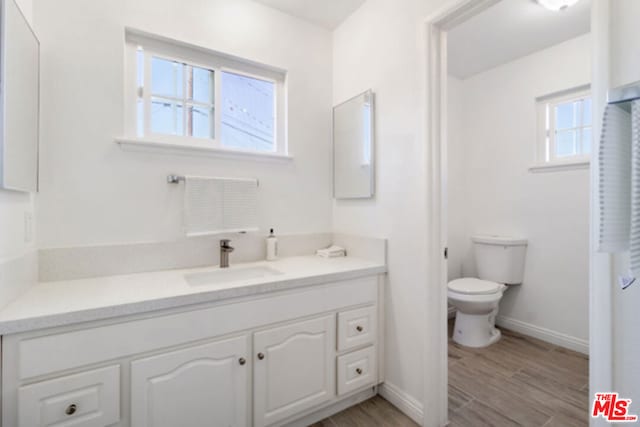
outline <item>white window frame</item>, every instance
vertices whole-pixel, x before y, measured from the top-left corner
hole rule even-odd
[[[172,151],[218,152],[225,154],[248,154],[254,156],[281,157],[290,158],[287,144],[286,107],[286,71],[222,53],[130,29],[126,29],[125,64],[125,137],[116,138],[116,142],[126,146],[168,148]],[[148,87],[143,88],[144,110],[144,135],[138,135],[137,124],[137,102],[139,98],[139,90],[137,82],[137,47],[142,47],[144,54],[144,81],[147,86],[151,79],[151,57],[156,57],[211,70],[214,74],[214,97],[213,104],[214,114],[213,123],[214,127],[212,139],[187,136],[152,133],[150,127],[150,110],[152,93]],[[274,83],[274,151],[244,149],[224,146],[220,138],[222,119],[221,72],[226,72]]]
[[[557,105],[585,99],[591,97],[590,84],[577,87],[536,98],[537,121],[536,156],[536,164],[529,169],[534,171],[546,168],[559,170],[564,168],[565,166],[571,169],[578,167],[588,167],[591,159],[591,155],[578,155],[557,157],[555,148],[555,117],[554,110]],[[579,130],[579,143],[582,144],[582,130],[586,126],[581,126],[574,128]],[[589,127],[593,128],[593,115],[592,122]],[[594,145],[592,140],[591,149],[593,149]]]

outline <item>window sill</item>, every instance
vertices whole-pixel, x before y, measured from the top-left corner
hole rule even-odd
[[[116,137],[114,142],[118,144],[124,151],[143,152],[148,152],[162,154],[187,155],[196,156],[204,156],[224,158],[287,161],[293,160],[292,156],[286,154],[274,153],[264,153],[213,147],[191,143],[175,143],[162,141],[151,138],[127,137]]]
[[[585,169],[589,169],[590,165],[590,160],[582,160],[584,161],[566,162],[549,163],[541,164],[537,164],[529,167],[529,172],[534,173],[542,173],[555,172],[575,170]]]

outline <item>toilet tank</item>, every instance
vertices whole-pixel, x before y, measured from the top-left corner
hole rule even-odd
[[[472,237],[476,261],[478,276],[481,279],[509,285],[517,284],[521,284],[523,280],[527,241],[526,239],[510,237],[478,235]]]

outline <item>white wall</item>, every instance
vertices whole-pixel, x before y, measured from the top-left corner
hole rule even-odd
[[[588,337],[589,191],[589,169],[542,173],[532,173],[527,169],[535,163],[536,143],[536,97],[590,83],[590,35],[585,35],[479,74],[463,81],[451,80],[452,93],[450,110],[462,109],[463,119],[453,116],[449,159],[452,202],[450,208],[450,272],[459,272],[461,260],[464,274],[471,277],[476,274],[470,239],[472,234],[489,234],[521,236],[528,239],[524,284],[508,289],[500,304],[500,312],[503,322],[514,321],[522,327],[543,328],[540,332],[558,335],[586,349]],[[465,238],[460,241],[460,230],[464,230]],[[463,189],[459,190],[461,178]]]
[[[464,81],[452,76],[448,76],[447,105],[448,135],[446,150],[447,154],[446,199],[447,205],[446,210],[448,251],[448,280],[453,280],[464,276],[463,263],[469,247],[469,240],[467,218],[468,214],[467,195],[469,188],[467,184],[467,169],[466,164],[467,160],[466,149],[467,142],[464,137],[465,124],[465,92]]]
[[[622,292],[616,283],[610,283],[610,288],[613,293],[613,390],[619,392],[623,397],[633,399],[632,413],[636,414],[640,413],[638,402],[640,402],[640,329],[636,326],[640,325],[640,311],[637,306],[640,299],[640,287],[638,282]],[[610,79],[610,88],[640,81],[640,28],[637,23],[640,18],[640,2],[633,0],[618,0],[610,3],[611,17],[610,52],[611,58]],[[629,258],[628,253],[614,257],[614,269],[612,277],[617,278],[619,274],[627,274],[629,266]]]
[[[34,4],[35,24],[41,39],[42,57],[42,127],[41,190],[38,215],[40,247],[45,248],[150,241],[173,240],[181,236],[182,185],[166,185],[166,175],[170,173],[223,176],[256,177],[260,180],[261,226],[263,232],[273,226],[278,233],[328,231],[331,226],[331,36],[329,31],[247,0],[94,0],[36,0]],[[288,70],[289,148],[295,159],[291,162],[226,159],[208,157],[124,152],[114,142],[114,137],[123,135],[124,26],[132,27]]]
[[[375,120],[376,192],[372,200],[341,200],[334,203],[333,216],[334,230],[358,234],[387,237],[389,274],[386,292],[386,382],[401,393],[406,402],[421,402],[424,395],[423,384],[423,349],[425,333],[425,286],[440,286],[440,283],[428,283],[425,269],[427,244],[426,223],[426,167],[422,121],[425,111],[420,97],[425,76],[421,74],[424,48],[422,41],[424,20],[442,1],[408,0],[369,0],[334,31],[333,53],[334,75],[333,100],[335,104],[370,88],[375,92],[376,111]]]
[[[0,189],[0,308],[25,290],[37,276],[37,264],[35,252],[35,218],[32,222],[33,227],[31,241],[25,240],[25,213],[34,216],[35,194],[17,192]],[[28,22],[32,25],[32,0],[17,0],[17,3]]]

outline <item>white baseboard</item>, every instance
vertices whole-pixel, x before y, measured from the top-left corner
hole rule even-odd
[[[419,425],[423,425],[423,404],[405,392],[401,390],[396,386],[387,382],[385,382],[378,387],[378,393],[384,398]]]
[[[496,319],[496,324],[501,327],[551,343],[556,345],[588,355],[589,353],[589,345],[588,341],[551,330],[530,324],[511,318],[499,315]]]

